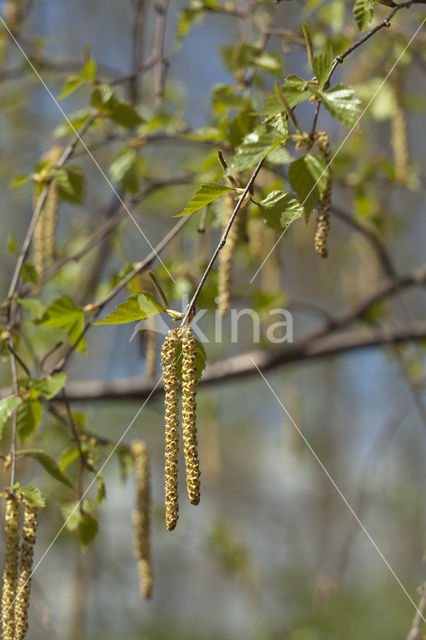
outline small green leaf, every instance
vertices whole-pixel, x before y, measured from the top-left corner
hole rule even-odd
[[[85,80],[89,82],[93,82],[95,80],[96,76],[97,65],[95,60],[93,58],[89,58],[84,65],[81,72],[81,77]]]
[[[84,197],[84,189],[85,183],[84,176],[81,170],[73,167],[59,169],[53,172],[58,184],[60,196],[63,199],[75,204],[82,204]]]
[[[19,487],[15,488],[15,492],[22,497],[32,505],[38,508],[44,508],[46,503],[44,498],[41,493],[39,489],[31,486],[26,486],[24,487]]]
[[[164,307],[157,301],[152,293],[145,291],[132,295],[123,303],[119,304],[111,314],[102,320],[94,323],[95,325],[114,324],[120,324],[132,322],[138,320],[145,319],[161,312],[165,311]]]
[[[253,131],[247,135],[237,149],[234,157],[231,163],[229,171],[234,172],[242,171],[254,167],[263,158],[273,151],[280,143],[284,142],[286,138],[282,136],[278,136],[275,131],[268,131],[264,125],[260,125]]]
[[[316,156],[310,157],[313,154],[307,154],[294,162],[289,166],[288,177],[292,188],[295,192],[299,201],[304,208],[306,216],[310,216],[309,215],[318,202],[321,194],[321,188],[319,183],[318,168],[320,161]]]
[[[29,456],[33,458],[38,461],[49,474],[57,480],[71,489],[73,489],[73,485],[69,479],[61,470],[59,466],[54,459],[47,455],[44,451],[36,449],[24,449],[17,452],[19,454]]]
[[[137,155],[135,149],[127,149],[117,157],[110,166],[109,172],[112,180],[117,183],[121,182],[124,177],[131,169],[137,159]]]
[[[298,201],[291,196],[291,194],[278,190],[274,190],[258,204],[262,216],[267,226],[280,231],[287,228],[290,224],[303,215],[303,208]]]
[[[7,245],[7,250],[10,254],[15,255],[19,252],[19,247],[14,237],[11,233],[8,233],[7,242],[6,247]]]
[[[80,519],[80,521],[78,526],[79,530],[80,543],[83,550],[87,549],[86,548],[96,535],[98,531],[98,522],[96,518],[92,515],[88,513],[82,513]]]
[[[375,0],[356,0],[353,8],[353,12],[356,23],[360,31],[364,31],[370,24],[374,16],[374,6]]]
[[[17,396],[10,396],[0,400],[0,438],[1,440],[3,428],[8,419],[12,413],[22,402],[21,398]]]
[[[24,282],[32,284],[39,284],[40,280],[36,270],[33,264],[29,262],[25,262],[22,267],[21,272],[21,277]]]
[[[11,180],[10,185],[12,187],[20,186],[26,183],[31,180],[31,177],[27,175],[21,175]]]
[[[102,474],[99,472],[97,472],[96,479],[98,489],[96,498],[94,502],[87,510],[87,512],[92,513],[97,507],[106,497],[106,492],[105,483]]]
[[[128,129],[134,128],[143,122],[141,117],[130,103],[120,100],[116,97],[112,88],[108,85],[100,85],[93,91],[91,101],[93,106],[116,123]]]
[[[38,395],[35,391],[30,390],[29,398],[22,402],[18,408],[17,415],[17,428],[21,441],[24,442],[32,435],[39,425],[42,415],[42,405],[38,399]]]
[[[313,92],[320,96],[325,108],[338,120],[344,124],[351,127],[356,125],[359,115],[359,109],[360,101],[355,95],[353,88],[348,85],[337,85],[326,92],[316,90],[311,88]]]
[[[56,396],[65,384],[66,378],[66,374],[62,372],[47,377],[43,379],[34,381],[33,386],[37,391],[47,399],[51,399]]]
[[[38,319],[42,317],[45,311],[45,306],[38,299],[26,298],[19,298],[18,303],[23,307],[28,310],[31,315]]]
[[[75,305],[71,299],[67,296],[63,295],[52,304],[48,308],[40,320],[35,320],[34,323],[44,326],[56,327],[67,332],[71,345],[76,345],[76,350],[85,352],[85,342],[83,338],[79,339],[83,332],[84,326],[84,313],[83,309]]]
[[[201,185],[192,198],[190,202],[180,214],[174,217],[180,217],[188,215],[202,208],[228,192],[232,190],[232,188],[227,186],[216,183],[209,183]]]
[[[78,503],[72,502],[73,503],[62,504],[60,508],[65,521],[65,526],[69,531],[73,531],[77,529],[80,523],[81,519],[81,515]]]
[[[72,75],[67,78],[63,87],[61,91],[57,97],[57,100],[60,101],[66,97],[70,95],[79,87],[84,84],[84,79],[79,75]]]
[[[247,98],[241,95],[236,93],[232,87],[224,85],[217,85],[213,88],[212,95],[213,107],[216,115],[220,115],[231,109],[244,109],[248,102]]]
[[[68,467],[71,464],[76,460],[79,459],[80,455],[79,451],[77,447],[71,447],[65,451],[62,455],[59,464],[59,468],[63,473]]]
[[[284,83],[280,88],[280,90],[290,108],[292,108],[309,98],[310,92],[304,88],[306,85],[306,81],[296,75],[289,75]],[[283,105],[278,96],[275,90],[265,99],[264,107],[260,112],[267,117],[284,111]]]
[[[317,80],[319,84],[320,88],[322,88],[327,79],[332,66],[333,58],[332,52],[329,47],[325,52],[318,55],[313,58],[313,71]]]
[[[284,71],[283,67],[283,63],[281,55],[277,52],[265,52],[255,58],[254,61],[255,66],[260,68],[278,77],[282,78]]]
[[[288,135],[288,121],[286,116],[282,113],[278,113],[266,119],[266,124],[270,127],[274,129],[279,134],[284,137]]]

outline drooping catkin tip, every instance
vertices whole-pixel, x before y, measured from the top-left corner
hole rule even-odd
[[[132,441],[130,449],[134,462],[134,471],[137,490],[136,507],[133,512],[132,519],[134,531],[134,554],[138,562],[138,569],[140,584],[140,592],[143,597],[150,597],[152,590],[151,544],[150,541],[150,517],[151,501],[149,475],[149,455],[146,443],[142,441]]]
[[[6,554],[3,578],[2,598],[1,603],[2,634],[3,640],[15,640],[15,609],[14,605],[16,597],[18,575],[19,553],[19,529],[20,525],[19,518],[19,504],[16,496],[11,493],[6,497],[5,528],[5,538]]]

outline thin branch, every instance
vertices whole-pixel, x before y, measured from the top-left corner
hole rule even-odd
[[[426,609],[426,582],[418,589],[420,596],[420,600],[417,609],[416,613],[413,620],[412,626],[406,640],[420,640],[424,637],[421,630],[422,620],[423,614]]]
[[[155,7],[157,13],[157,17],[154,38],[153,57],[156,61],[154,68],[154,93],[157,106],[161,103],[164,90],[164,81],[165,77],[164,70],[165,63],[164,58],[164,47],[165,35],[167,12],[169,4],[169,0],[164,0],[158,2]]]

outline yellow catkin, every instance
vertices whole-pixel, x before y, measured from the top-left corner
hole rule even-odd
[[[140,583],[140,592],[143,597],[149,599],[152,594],[152,573],[150,539],[150,510],[151,506],[149,474],[149,456],[147,447],[145,443],[141,441],[134,441],[131,445],[131,451],[134,462],[134,469],[137,491],[136,507],[133,513],[134,539],[134,554],[138,561],[138,568]]]
[[[2,636],[3,640],[15,640],[15,612],[14,603],[16,595],[18,574],[19,550],[19,505],[16,497],[9,495],[6,501],[5,526],[5,537],[6,555],[3,582],[1,607],[2,627]]]
[[[408,152],[407,125],[406,116],[403,100],[403,94],[402,79],[400,74],[395,72],[394,76],[392,80],[396,102],[396,106],[391,121],[391,143],[395,169],[395,179],[399,182],[405,182],[407,175],[409,153]]]
[[[161,352],[161,357],[165,395],[165,490],[166,524],[168,530],[174,530],[178,519],[178,476],[179,420],[178,392],[179,384],[177,376],[177,358],[180,339],[177,329],[172,329],[165,338]]]
[[[190,327],[187,326],[180,329],[180,333],[182,341],[182,425],[188,496],[191,503],[197,505],[200,500],[200,474],[198,454],[196,419],[196,394],[197,386],[196,363],[196,357],[197,351],[196,342]]]
[[[45,267],[50,257],[54,254],[57,219],[60,199],[59,196],[59,188],[56,178],[49,183],[46,199],[36,225],[33,238],[33,262],[40,280],[42,279],[45,271]],[[59,160],[63,151],[61,147],[56,147],[43,156],[43,160],[47,161],[47,166],[54,166]],[[36,206],[40,192],[39,185],[36,185],[36,192],[34,198],[34,206]]]
[[[157,320],[154,315],[146,320],[147,326],[148,327],[145,331],[145,369],[146,375],[150,378],[155,378],[157,367],[157,334],[156,330],[157,324]]]
[[[327,166],[327,181],[325,189],[317,208],[317,225],[315,235],[315,249],[322,258],[328,258],[328,252],[326,244],[330,225],[329,219],[331,203],[331,195],[332,185],[330,164],[331,156],[328,134],[324,131],[319,131],[316,135],[316,141],[321,154]]]
[[[232,286],[232,274],[235,252],[239,234],[240,222],[241,220],[238,214],[230,229],[225,243],[219,255],[218,280],[218,312],[223,318],[228,312],[231,304]],[[223,231],[225,229],[233,212],[235,204],[234,198],[232,192],[228,192],[224,197]]]
[[[28,629],[28,614],[31,586],[31,578],[33,567],[34,548],[36,540],[37,518],[37,508],[26,502],[25,505],[22,535],[19,578],[17,587],[15,607],[15,640],[22,640]]]
[[[263,236],[263,231],[265,226],[260,217],[254,217],[249,220],[248,229],[249,241],[249,245],[250,253],[253,258],[258,260],[262,259],[264,255]]]

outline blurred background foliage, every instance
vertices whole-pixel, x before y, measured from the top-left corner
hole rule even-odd
[[[152,469],[154,598],[141,603],[132,544],[131,513],[135,496],[126,448],[120,448],[105,468],[106,498],[98,508],[99,532],[82,557],[76,532],[64,529],[37,569],[33,586],[29,638],[72,640],[230,638],[312,640],[400,639],[408,635],[414,608],[262,379],[257,376],[199,389],[198,403],[202,498],[196,510],[183,503],[176,532],[165,532],[163,500],[163,404],[160,395],[149,401],[128,432],[125,442],[142,437],[150,447]],[[222,147],[229,161],[235,148],[256,123],[255,114],[276,80],[293,73],[311,79],[301,27],[302,21],[309,23],[316,52],[331,47],[335,56],[360,36],[350,3],[343,0],[237,3],[207,3],[171,1],[167,14],[164,49],[167,60],[164,96],[157,95],[154,68],[118,88],[117,97],[135,105],[124,127],[108,117],[98,119],[85,140],[96,159],[123,197],[148,196],[130,202],[130,209],[154,246],[169,230],[199,184],[222,176],[215,154]],[[325,360],[286,365],[266,376],[281,400],[415,601],[417,586],[424,580],[425,470],[424,345],[357,351]],[[333,163],[333,205],[380,238],[399,273],[407,273],[424,262],[425,216],[424,78],[426,67],[424,31],[420,32],[352,134],[326,111],[320,112],[319,127],[328,130],[333,152],[345,141]],[[153,3],[110,0],[3,2],[5,21],[18,4],[26,15],[16,32],[21,44],[76,127],[87,114],[95,78],[107,84],[133,71],[138,61],[151,59],[158,16]],[[368,240],[332,215],[329,261],[321,261],[313,249],[314,222],[293,224],[251,287],[247,286],[275,237],[256,226],[255,207],[250,210],[251,242],[239,242],[235,267],[233,306],[258,309],[267,323],[269,309],[286,303],[293,313],[295,338],[318,326],[324,312],[333,315],[375,290],[386,276]],[[0,110],[2,213],[1,289],[6,295],[16,257],[28,224],[33,196],[30,184],[16,185],[17,177],[33,175],[43,153],[70,140],[70,128],[4,28],[1,32]],[[143,259],[151,249],[126,216],[105,240],[79,260],[70,262],[43,286],[39,299],[46,306],[65,293],[78,305],[102,299],[131,263]],[[61,201],[56,247],[50,267],[78,251],[118,207],[112,191],[80,145],[70,163],[83,175],[71,201]],[[111,381],[128,376],[145,376],[143,350],[130,325],[95,327],[86,334],[87,354],[75,353],[67,368],[67,379]],[[352,84],[363,110],[420,23],[419,10],[399,11],[391,26],[358,50],[337,71],[337,81]],[[175,285],[157,262],[155,271],[173,306],[192,292],[219,237],[220,201],[208,209],[205,234],[196,233],[202,215],[197,212],[161,256],[176,281]],[[89,436],[92,432],[109,442],[117,441],[141,405],[140,401],[73,402],[74,419],[84,433],[90,457],[99,469],[112,447]],[[35,560],[39,560],[63,523],[63,507],[76,496],[26,457],[18,464],[18,480],[39,487],[48,502],[41,515]],[[423,318],[426,308],[424,291],[408,290],[371,309],[361,324],[395,324]],[[30,444],[60,461],[73,444],[68,428],[46,411]],[[65,334],[60,330],[33,324],[25,320],[19,351],[25,361],[34,361]],[[224,341],[206,345],[209,363],[253,348],[249,323],[232,345],[229,320],[224,321]],[[258,196],[286,183],[288,162],[299,156],[291,144],[277,162],[267,167],[257,185]],[[217,279],[213,271],[198,303],[210,310],[201,326],[211,336]],[[395,118],[406,122],[406,161],[395,158]],[[303,131],[309,131],[315,106],[306,101],[295,110]],[[1,387],[10,386],[8,356],[2,355]],[[258,50],[259,24],[267,24],[268,39]],[[135,41],[135,15],[144,3],[140,32]],[[65,471],[76,483],[79,471],[76,459]],[[6,427],[1,453],[8,453],[10,427]],[[107,312],[130,294],[129,289],[108,305]],[[261,254],[252,249],[256,234],[261,235]],[[383,19],[388,9],[377,6],[375,20]],[[250,5],[254,15],[238,18]],[[146,286],[143,280],[133,283],[133,290]],[[8,471],[3,472],[2,486],[8,486]]]

